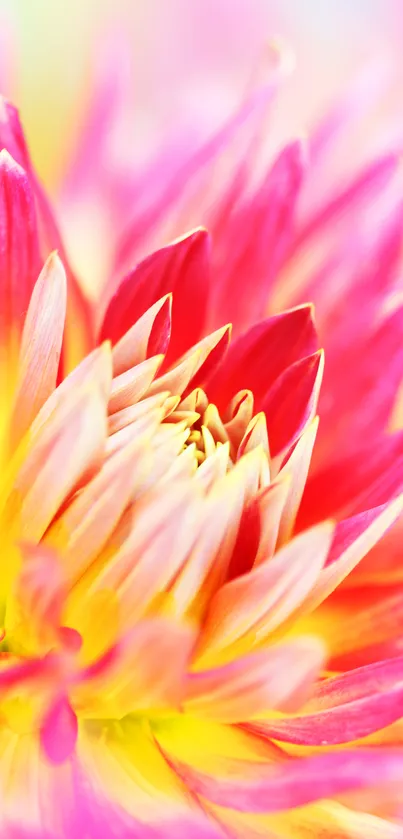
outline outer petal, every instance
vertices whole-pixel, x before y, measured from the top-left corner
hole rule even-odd
[[[334,458],[322,469],[308,478],[297,519],[297,529],[302,529],[330,516],[338,518],[354,514],[389,500],[403,482],[403,432],[392,435],[385,435],[373,442],[357,449],[353,454],[339,458]]]
[[[227,206],[222,209],[222,218],[212,224],[214,235],[213,263],[214,277],[212,313],[214,326],[218,326],[224,321],[232,321],[236,335],[250,324],[262,318],[266,312],[268,294],[291,238],[296,206],[305,166],[305,150],[301,141],[294,141],[283,149],[251,197],[248,188]],[[250,280],[253,276],[253,294],[250,294]]]
[[[379,662],[324,681],[316,688],[314,695],[300,716],[277,720],[265,720],[252,724],[253,730],[278,740],[305,745],[331,745],[355,741],[391,724],[403,716],[402,700],[403,696],[403,658],[396,658],[389,661]]]
[[[334,591],[338,586],[368,552],[381,538],[402,512],[403,502],[403,494],[394,501],[341,522],[336,527],[334,534],[334,539],[327,559],[326,566],[321,572],[310,594],[305,603],[305,608],[313,609]]]
[[[72,369],[75,365],[92,346],[92,320],[89,306],[69,265],[61,237],[50,204],[35,172],[31,162],[17,109],[3,98],[0,103],[0,148],[5,148],[25,171],[31,194],[35,198],[39,227],[40,241],[46,257],[50,251],[57,250],[61,257],[67,272],[69,291],[67,303],[68,319],[68,327],[66,331],[63,352],[63,362],[67,370]],[[31,279],[34,283],[40,269],[39,262]]]
[[[362,748],[336,752],[304,759],[294,759],[278,764],[247,763],[243,761],[223,762],[222,771],[213,776],[200,772],[188,765],[176,764],[182,778],[196,794],[216,804],[245,812],[266,813],[296,808],[315,800],[330,798],[351,790],[359,790],[384,785],[394,788],[396,801],[402,800],[403,757],[399,750],[374,750]]]

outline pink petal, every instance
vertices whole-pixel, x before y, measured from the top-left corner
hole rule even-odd
[[[308,684],[314,682],[324,661],[324,647],[318,639],[306,637],[275,646],[241,657],[230,663],[214,669],[192,673],[188,676],[184,709],[191,714],[208,718],[224,723],[235,723],[244,722],[262,712],[277,709],[286,709],[293,698],[298,706],[303,704]]]
[[[21,331],[33,288],[40,269],[38,236],[34,197],[28,175],[4,148],[0,153],[0,302],[1,335],[7,337],[12,329]]]
[[[114,657],[106,652],[106,667],[101,669],[98,663],[84,674],[81,683],[77,688],[77,701],[83,705],[88,716],[120,718],[132,712],[154,708],[179,707],[183,695],[185,675],[189,662],[195,639],[194,630],[188,626],[180,625],[166,619],[156,617],[140,621],[131,632],[118,643]]]
[[[196,794],[220,806],[238,810],[243,812],[270,813],[299,807],[310,802],[334,797],[351,790],[357,790],[386,785],[396,790],[395,797],[399,799],[403,776],[403,757],[398,750],[360,748],[342,751],[301,759],[292,759],[280,764],[269,765],[238,760],[223,762],[223,774],[208,775],[182,763],[177,768],[183,779]]]
[[[185,395],[191,392],[197,385],[201,386],[219,364],[228,346],[230,330],[229,326],[225,326],[204,338],[180,358],[171,369],[164,373],[153,382],[148,391],[149,396],[162,390],[168,390],[175,394]]]
[[[265,720],[252,725],[253,730],[278,740],[306,745],[333,745],[353,741],[386,727],[402,717],[403,684],[403,658],[397,658],[390,661],[380,662],[323,681],[317,688],[313,697],[300,716],[281,720]]]
[[[62,567],[60,559],[52,549],[43,544],[36,546],[24,543],[20,546],[23,559],[22,568],[18,578],[17,587],[17,601],[27,621],[31,622],[39,634],[51,631],[50,640],[54,644],[55,636],[60,627],[67,591]]]
[[[350,183],[334,196],[307,221],[294,241],[293,254],[310,239],[319,232],[322,234],[325,227],[331,223],[334,223],[336,218],[347,211],[355,211],[362,201],[373,200],[374,195],[381,191],[396,173],[399,162],[399,155],[395,153],[389,153],[372,162],[359,173]]]
[[[40,735],[41,739],[41,743],[47,758],[55,765],[63,763],[71,756],[75,749],[78,733],[78,724],[77,719],[67,699],[63,695],[52,704],[43,722]]]
[[[295,141],[284,148],[252,195],[246,190],[222,210],[222,218],[213,223],[213,266],[215,281],[213,290],[214,300],[214,324],[218,325],[224,321],[232,321],[236,335],[250,324],[263,317],[266,310],[269,290],[283,258],[292,233],[296,205],[305,166],[304,148],[300,141]],[[254,291],[251,295],[249,283],[253,275]]]
[[[334,539],[328,555],[326,565],[321,572],[304,605],[304,609],[313,609],[333,592],[337,587],[383,535],[396,520],[403,510],[403,495],[396,500],[337,524],[334,533]]]

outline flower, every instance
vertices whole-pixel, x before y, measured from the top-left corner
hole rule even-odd
[[[300,142],[287,146],[251,193],[249,158],[244,156],[212,209],[213,251],[207,230],[199,227],[135,262],[134,256],[173,207],[188,176],[183,170],[159,193],[166,162],[155,170],[158,197],[137,218],[117,250],[116,267],[103,301],[90,305],[73,275],[49,203],[33,170],[15,109],[5,101],[1,112],[0,211],[2,539],[0,704],[2,833],[6,838],[187,837],[398,836],[401,831],[403,769],[400,530],[403,434],[386,432],[400,376],[402,314],[394,299],[400,239],[397,209],[375,243],[378,267],[362,276],[335,219],[376,196],[380,201],[397,168],[396,154],[383,157],[294,234],[296,199],[301,189],[304,160]],[[311,304],[295,303],[281,313],[268,314],[268,295],[289,298],[308,290],[316,296],[331,371],[324,383],[323,427],[312,467],[323,365]],[[287,274],[305,246],[327,251],[319,274],[295,291]],[[191,163],[199,171],[255,108],[250,103]],[[341,293],[329,280],[341,264],[352,304],[335,315],[332,297]],[[371,236],[381,214],[372,204],[364,233]]]

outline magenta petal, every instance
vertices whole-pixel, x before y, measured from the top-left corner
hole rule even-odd
[[[45,717],[40,734],[42,746],[47,757],[53,764],[60,764],[65,762],[74,752],[78,734],[78,725],[77,718],[66,697],[62,696],[55,701]]]
[[[357,740],[385,727],[402,717],[403,687],[403,658],[397,658],[389,661],[383,661],[328,679],[319,685],[313,697],[304,710],[304,714],[284,719],[252,723],[252,730],[272,738],[288,742],[306,745],[333,745]]]
[[[178,772],[193,792],[220,806],[251,813],[271,813],[305,805],[310,802],[333,797],[352,790],[369,789],[383,785],[400,789],[403,782],[403,754],[397,750],[381,750],[361,748],[337,752],[305,759],[292,759],[280,764],[265,764],[234,760],[225,762],[225,775],[206,775],[187,765],[181,764],[177,766]]]

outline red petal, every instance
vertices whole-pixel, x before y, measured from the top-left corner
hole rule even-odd
[[[312,316],[312,309],[309,305],[295,308],[280,315],[274,316],[256,325],[232,343],[224,360],[209,384],[208,393],[210,400],[218,405],[220,409],[225,409],[234,395],[239,391],[245,389],[251,390],[254,394],[256,411],[260,409],[263,399],[271,386],[283,371],[296,361],[314,352],[317,348],[317,339]]]
[[[122,282],[109,304],[101,329],[100,339],[110,338],[114,345],[153,304],[166,294],[174,292],[172,317],[173,321],[173,336],[168,353],[170,362],[186,351],[200,338],[203,333],[208,295],[209,247],[208,234],[203,230],[198,230],[152,254],[140,263],[136,267]]]
[[[400,490],[403,482],[403,432],[392,435],[384,436],[370,445],[365,445],[354,453],[343,458],[335,457],[331,463],[308,479],[297,519],[297,529],[304,529],[316,522],[328,517],[344,517],[384,503]]]
[[[289,449],[301,435],[316,413],[320,387],[322,379],[324,358],[322,350],[312,355],[299,361],[288,367],[271,388],[264,400],[262,407],[266,415],[270,451],[272,456]]]

